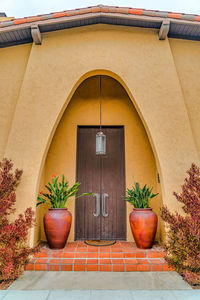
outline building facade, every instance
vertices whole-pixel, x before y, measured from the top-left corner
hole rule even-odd
[[[37,213],[37,227],[31,230],[30,245],[45,239],[42,221],[46,208],[36,208],[36,201],[38,193],[51,178],[52,174],[60,175],[64,174],[72,185],[81,175],[83,191],[94,192],[103,186],[93,184],[98,181],[97,161],[89,152],[95,150],[95,136],[99,123],[100,75],[102,91],[102,126],[106,133],[108,150],[107,157],[101,159],[101,171],[109,189],[107,203],[112,219],[104,225],[102,232],[108,230],[107,235],[100,238],[109,238],[114,227],[116,238],[132,241],[132,236],[129,225],[129,214],[133,207],[123,201],[123,195],[126,188],[132,186],[134,181],[150,184],[159,195],[152,200],[151,206],[158,215],[160,207],[165,203],[172,211],[180,209],[173,195],[173,191],[179,192],[181,185],[192,162],[199,165],[200,145],[200,56],[199,44],[200,36],[200,17],[198,16],[103,6],[89,8],[21,19],[6,19],[0,22],[0,84],[1,98],[0,121],[0,156],[12,159],[15,167],[24,169],[23,177],[17,191],[17,214],[31,206]],[[84,236],[93,223],[87,223],[86,210],[81,217],[81,207],[73,200],[68,207],[73,216],[73,222],[69,238],[70,242]],[[156,239],[160,241],[164,239],[164,229],[159,216],[159,223]],[[93,213],[95,200],[91,195],[90,204],[85,209]],[[81,153],[88,157],[84,166],[80,164]],[[119,206],[113,201],[108,201],[117,198]],[[113,148],[108,144],[113,141]],[[85,140],[88,146],[84,148]],[[122,190],[117,192],[120,185]]]

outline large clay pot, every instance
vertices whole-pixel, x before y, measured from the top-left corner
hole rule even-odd
[[[44,217],[44,227],[48,243],[50,248],[55,249],[60,249],[64,248],[65,245],[70,231],[72,219],[72,216],[70,212],[65,208],[50,208],[47,212]]]
[[[152,208],[146,208],[140,209],[134,208],[132,212],[130,214],[130,222],[132,233],[138,248],[147,249],[148,249],[152,248],[157,228],[157,216],[152,210]]]

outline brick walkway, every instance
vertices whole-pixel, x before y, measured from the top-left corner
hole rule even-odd
[[[136,243],[120,241],[111,246],[100,247],[90,246],[81,241],[68,243],[64,249],[58,250],[50,250],[47,246],[43,246],[38,253],[35,253],[34,258],[26,265],[26,270],[39,271],[111,271],[118,272],[141,271],[169,271],[171,270],[163,258],[165,254],[161,248],[155,246],[151,249],[147,250],[138,249],[134,244]]]

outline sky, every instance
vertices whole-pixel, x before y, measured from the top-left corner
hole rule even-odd
[[[83,7],[92,6],[99,4],[128,7],[142,8],[147,9],[160,10],[185,13],[200,14],[200,0],[97,0],[99,1],[93,0],[36,0],[0,0],[0,12],[5,12],[8,17],[22,17],[61,11],[69,9],[79,8]]]

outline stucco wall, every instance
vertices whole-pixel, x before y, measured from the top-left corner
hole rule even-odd
[[[147,183],[153,185],[155,193],[157,190],[157,171],[154,157],[146,132],[140,119],[132,103],[123,87],[117,81],[112,78],[107,76],[102,76],[102,119],[103,125],[124,125],[125,133],[125,158],[126,180],[126,186],[130,188],[133,184],[134,180],[143,184]],[[51,178],[52,174],[60,175],[64,174],[72,185],[76,179],[76,155],[77,125],[99,125],[99,75],[88,79],[79,86],[72,98],[58,126],[49,149],[44,169],[45,171],[45,182],[47,183]],[[127,238],[129,241],[133,239],[130,231],[129,220],[129,213],[133,208],[127,203]],[[161,205],[161,195],[153,199],[151,203],[153,209],[159,214],[159,208]],[[71,204],[69,208],[73,216],[73,223],[69,239],[74,240],[74,223],[75,219],[74,200]],[[157,239],[160,240],[160,224],[157,233]],[[46,238],[42,228],[42,239]]]
[[[109,75],[119,81],[126,90],[138,113],[145,127],[156,161],[161,180],[161,185],[163,200],[173,210],[177,209],[177,204],[172,194],[173,190],[178,190],[192,161],[199,163],[197,148],[194,138],[182,88],[168,39],[159,42],[156,30],[143,29],[106,25],[102,24],[44,34],[42,46],[32,45],[24,78],[19,94],[10,132],[7,138],[6,148],[4,154],[14,160],[16,166],[25,169],[22,182],[18,189],[17,213],[29,205],[35,208],[36,198],[38,193],[41,176],[47,152],[57,126],[75,90],[83,80],[91,76],[99,74]],[[34,229],[30,237],[30,243],[34,242]],[[7,54],[13,48],[2,49]],[[16,46],[18,52],[21,46]]]
[[[14,114],[15,108],[19,95],[21,87],[23,82],[24,74],[26,70],[27,63],[32,45],[22,45],[8,48],[0,49],[0,159],[3,156],[5,149],[12,121]]]
[[[181,85],[185,102],[187,108],[191,126],[194,138],[196,144],[200,155],[200,59],[199,42],[195,41],[181,40],[175,39],[171,39],[170,44],[175,64]]]

